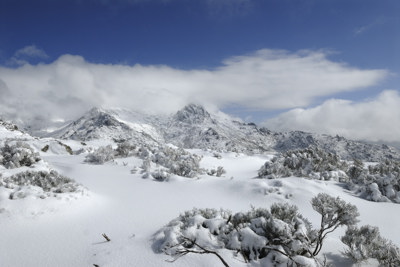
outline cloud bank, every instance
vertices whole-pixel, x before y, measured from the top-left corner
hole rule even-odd
[[[193,102],[221,109],[230,105],[267,110],[306,107],[314,102],[317,98],[331,96],[337,93],[356,90],[377,84],[388,75],[388,71],[379,69],[364,70],[329,60],[327,53],[320,51],[301,51],[293,53],[287,51],[263,49],[251,54],[228,58],[217,68],[211,70],[205,69],[183,70],[161,65],[154,66],[98,64],[87,62],[82,56],[64,55],[51,63],[34,65],[26,64],[17,68],[0,67],[0,113],[8,115],[17,114],[23,120],[32,122],[58,118],[73,119],[93,106],[106,107],[123,107],[157,114],[174,112],[189,103]]]
[[[352,139],[374,141],[378,142],[382,141],[395,143],[400,141],[400,97],[399,92],[392,90],[386,90],[373,99],[366,100],[362,102],[357,103],[345,100],[335,99],[327,100],[322,104],[314,108],[302,109],[298,108],[282,114],[265,122],[265,126],[279,131],[292,130],[301,130],[309,132],[325,133],[333,135],[337,134]]]

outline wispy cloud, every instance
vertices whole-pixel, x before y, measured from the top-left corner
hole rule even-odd
[[[373,21],[369,23],[355,28],[353,31],[356,36],[359,35],[363,34],[375,28],[388,22],[390,20],[387,18],[378,18]]]
[[[398,91],[390,90],[386,90],[373,99],[365,100],[361,102],[354,102],[346,100],[336,99],[331,99],[316,107],[304,109],[294,109],[278,116],[265,122],[266,127],[276,130],[301,130],[310,132],[324,133],[334,135],[338,134],[347,138],[374,141],[399,142],[400,130],[400,96]]]
[[[29,63],[29,60],[34,59],[44,59],[48,58],[48,56],[44,50],[38,48],[34,45],[29,45],[17,50],[8,62],[8,64],[13,65],[23,65]]]
[[[305,107],[313,103],[315,99],[330,96],[340,92],[357,90],[376,84],[388,75],[388,71],[379,69],[364,70],[329,60],[327,54],[321,51],[301,51],[293,53],[286,51],[265,49],[250,54],[228,58],[218,68],[211,70],[200,69],[184,70],[163,66],[158,66],[94,64],[79,56],[65,55],[50,64],[24,65],[16,69],[12,68],[0,67],[0,79],[9,94],[7,102],[0,105],[0,112],[20,115],[26,120],[32,120],[37,117],[48,118],[55,117],[74,118],[93,106],[114,107],[124,107],[156,113],[168,113],[173,112],[190,102],[221,108],[234,104],[245,108],[256,108],[260,110]]]

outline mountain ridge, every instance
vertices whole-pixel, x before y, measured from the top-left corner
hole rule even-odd
[[[245,123],[223,113],[210,113],[202,106],[194,104],[189,104],[174,114],[162,116],[149,115],[124,109],[105,109],[93,108],[76,120],[65,126],[47,135],[47,137],[85,141],[97,139],[105,139],[120,142],[127,140],[132,140],[136,143],[144,142],[149,143],[168,143],[187,149],[206,149],[218,151],[227,151],[250,154],[262,153],[274,151],[279,152],[306,148],[310,146],[316,146],[330,152],[338,154],[342,158],[347,160],[358,159],[369,161],[379,161],[383,159],[400,159],[400,152],[395,148],[384,145],[371,144],[359,141],[348,140],[344,137],[302,132],[303,131],[275,132],[263,127],[259,127],[253,123]]]

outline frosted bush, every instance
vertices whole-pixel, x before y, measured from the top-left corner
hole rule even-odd
[[[170,175],[165,169],[156,169],[155,171],[151,173],[151,175],[155,180],[160,181],[165,181],[169,179]]]
[[[374,165],[370,165],[366,169],[361,162],[354,162],[348,171],[349,179],[348,187],[357,193],[362,197],[372,201],[381,202],[391,202],[400,203],[400,162],[387,160],[385,161]]]
[[[371,258],[377,259],[381,266],[400,266],[400,249],[390,241],[380,236],[379,228],[367,225],[360,228],[354,227],[348,228],[344,236],[341,238],[342,242],[348,246],[348,249],[343,253],[351,258],[354,262],[359,263]]]
[[[178,148],[172,148],[167,146],[159,147],[159,150],[153,155],[152,160],[153,162],[162,166],[168,169],[173,174],[185,177],[192,178],[196,176],[197,174],[202,173],[200,166],[201,157],[194,154],[188,152],[183,149]]]
[[[0,178],[0,186],[4,187],[11,190],[10,199],[23,198],[27,195],[33,193],[39,194],[41,198],[52,195],[50,193],[56,194],[65,193],[77,192],[82,190],[82,186],[78,185],[74,180],[60,174],[53,170],[49,172],[45,171],[27,171],[18,173],[11,176],[7,177]]]
[[[260,208],[234,214],[227,210],[205,209],[195,209],[186,212],[170,222],[156,234],[154,241],[159,250],[173,256],[201,248],[216,251],[223,248],[235,251],[244,258],[245,262],[263,260],[263,264],[270,265],[279,262],[285,266],[300,264],[300,262],[317,262],[315,257],[320,251],[326,236],[338,227],[343,225],[350,226],[356,223],[358,214],[356,207],[338,198],[334,198],[324,194],[320,194],[312,199],[313,208],[321,215],[321,229],[313,229],[311,223],[298,212],[298,208],[293,205],[278,203],[273,204],[270,209]],[[201,246],[193,248],[195,242]],[[198,249],[195,253],[200,253]]]
[[[93,164],[103,164],[106,162],[113,160],[115,157],[115,153],[111,145],[107,145],[107,146],[100,147],[91,153],[90,153],[86,156],[85,161],[86,162]]]
[[[212,169],[207,171],[207,174],[211,176],[221,177],[222,175],[226,173],[225,169],[221,166],[219,166],[215,169]]]
[[[347,176],[344,171],[348,168],[346,162],[342,161],[338,155],[325,151],[316,147],[310,147],[306,149],[289,151],[274,157],[271,161],[267,161],[260,169],[258,172],[258,177],[271,179],[275,178],[295,176],[302,177],[306,177],[323,180],[333,180],[342,181],[347,180]]]
[[[123,141],[125,142],[120,143],[115,150],[115,155],[118,157],[126,157],[134,155],[136,149],[136,145],[133,144],[128,141]]]
[[[0,148],[0,163],[8,169],[17,168],[24,166],[30,166],[37,162],[41,160],[38,153],[34,152],[33,148],[29,146],[30,145],[24,142],[18,141],[14,143],[12,142],[6,142],[4,146]]]

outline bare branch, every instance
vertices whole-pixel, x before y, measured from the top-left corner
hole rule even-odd
[[[107,241],[108,242],[112,241],[111,240],[104,232],[102,235]]]
[[[169,262],[174,262],[181,257],[185,256],[189,253],[200,254],[212,254],[218,257],[219,259],[225,267],[230,267],[227,263],[216,251],[210,250],[200,245],[194,240],[191,239],[184,236],[182,236],[183,240],[182,242],[172,247],[179,246],[186,242],[189,242],[190,246],[194,249],[187,248],[184,247],[184,248],[177,250],[173,256],[176,256],[176,258],[172,260],[168,261]],[[195,250],[196,246],[199,250]]]

